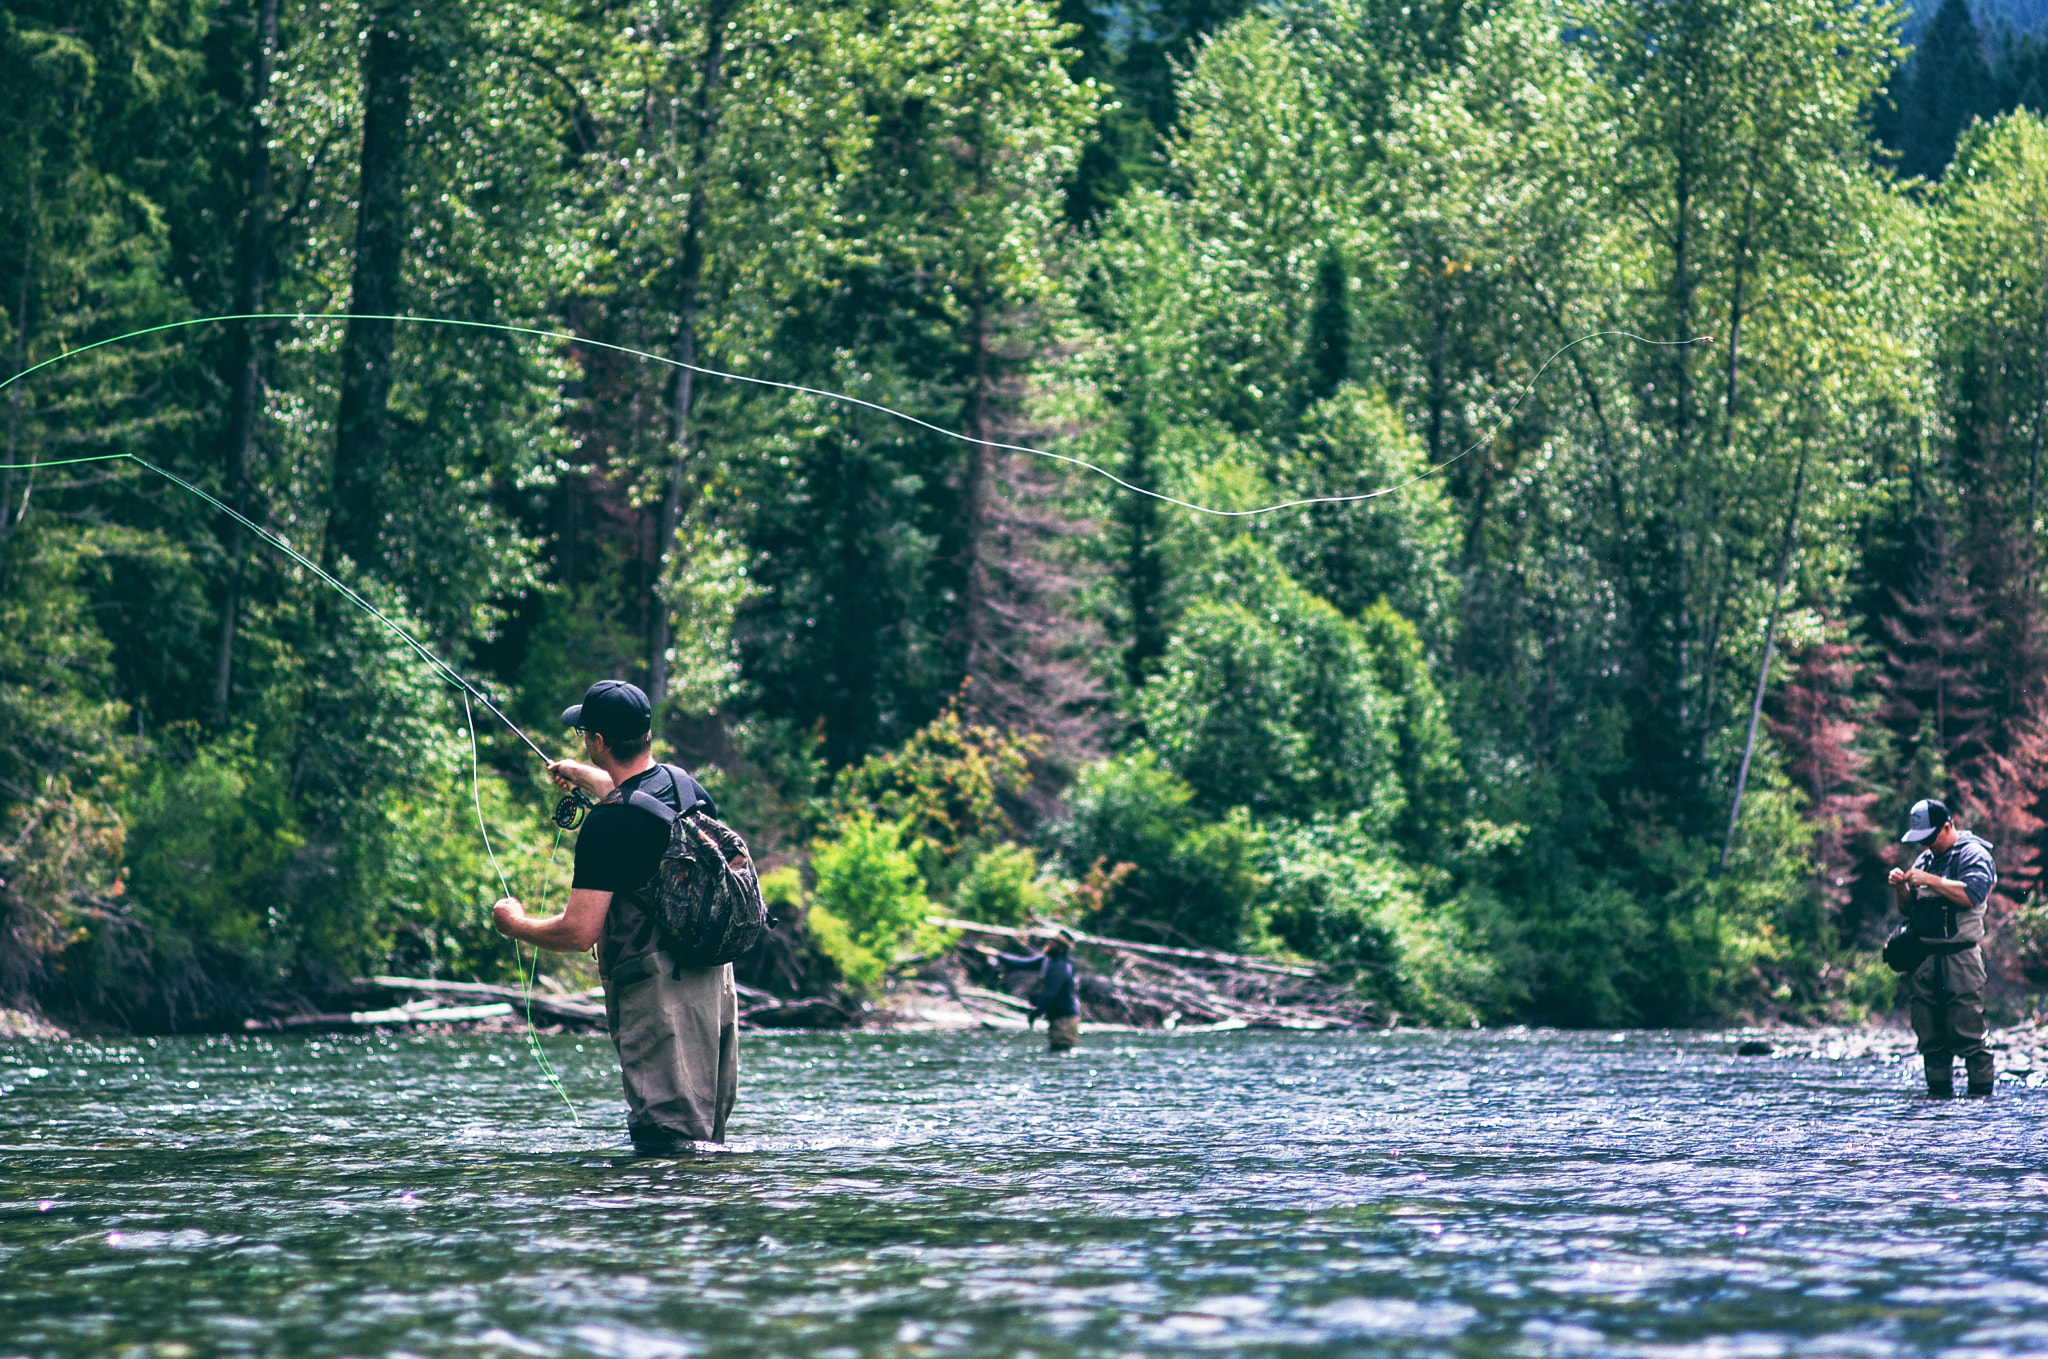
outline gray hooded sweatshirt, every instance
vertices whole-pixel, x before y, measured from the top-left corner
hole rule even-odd
[[[1923,938],[1980,941],[1985,937],[1986,902],[1998,879],[1990,844],[1973,833],[1959,830],[1950,849],[1941,855],[1922,850],[1911,867],[1963,884],[1971,906],[1964,908],[1929,888],[1915,888],[1907,907],[1915,933]]]

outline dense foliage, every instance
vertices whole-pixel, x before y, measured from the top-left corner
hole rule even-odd
[[[1317,960],[1403,1016],[1444,1022],[1677,1023],[1737,1014],[1835,1015],[1892,1003],[1871,955],[1888,913],[1889,831],[1914,797],[1938,793],[1998,846],[2009,984],[2048,968],[2048,922],[2033,904],[2048,761],[2048,642],[2037,557],[2048,402],[2048,149],[2023,39],[2006,44],[1993,80],[1960,0],[1922,22],[1925,52],[1903,67],[1897,10],[1860,0],[1291,0],[1096,6],[1040,0],[448,0],[0,0],[0,370],[11,374],[119,333],[220,313],[350,314],[165,330],[57,362],[0,393],[0,999],[152,1028],[214,1024],[364,970],[505,978],[516,962],[487,924],[500,872],[529,899],[560,891],[564,869],[531,753],[434,678],[389,633],[230,520],[132,463],[66,460],[133,452],[210,488],[334,570],[489,687],[544,744],[563,746],[553,716],[597,676],[632,677],[658,699],[665,751],[695,767],[766,862],[781,929],[749,974],[776,988],[877,988],[895,962],[941,945],[932,914],[1033,921]],[[1382,495],[1225,518],[1150,499],[1016,445],[1051,448],[1182,500],[1233,511],[1316,497]],[[914,417],[656,363],[604,345],[860,397]],[[392,312],[573,333],[579,342],[377,319]]]

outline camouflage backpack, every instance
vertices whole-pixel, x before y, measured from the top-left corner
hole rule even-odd
[[[712,816],[701,802],[679,813],[660,799],[636,790],[625,800],[669,824],[669,841],[648,891],[649,911],[664,932],[663,949],[678,971],[710,967],[737,960],[756,944],[769,923],[754,864],[742,836]]]

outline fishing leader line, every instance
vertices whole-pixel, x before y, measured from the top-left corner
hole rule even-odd
[[[562,1100],[576,1126],[581,1129],[580,1116],[566,1093],[556,1069],[539,1044],[532,1017],[532,990],[537,981],[541,949],[536,946],[532,971],[527,973],[522,944],[515,937],[515,969],[524,981],[526,1036],[531,1054],[543,1076]],[[463,703],[470,746],[473,802],[481,835],[489,860],[500,883],[503,896],[509,898],[515,895],[495,854],[481,802],[478,741],[469,696],[464,693]],[[544,875],[541,882],[541,905],[543,910],[547,881]],[[545,874],[553,869],[554,856],[552,852]],[[561,832],[558,827],[554,844],[558,851]]]
[[[1019,444],[980,439],[864,398],[790,382],[707,367],[622,345],[563,332],[494,322],[407,315],[299,312],[234,314],[189,319],[136,330],[88,344],[37,363],[0,382],[0,391],[45,367],[104,346],[182,328],[228,322],[373,320],[489,330],[549,339],[641,358],[717,379],[803,394],[870,410],[960,442],[1050,459],[1093,473],[1133,493],[1202,514],[1223,518],[1246,518],[1315,505],[1359,503],[1391,495],[1428,478],[1493,442],[1546,370],[1567,351],[1592,340],[1615,337],[1654,347],[1689,347],[1712,337],[1698,336],[1681,340],[1656,340],[1619,329],[1594,332],[1571,340],[1552,352],[1522,385],[1514,398],[1482,437],[1460,452],[1401,481],[1372,491],[1345,495],[1307,497],[1244,510],[1217,509],[1132,483],[1103,467],[1069,455]],[[24,466],[55,466],[59,462]]]
[[[1093,473],[1135,494],[1218,518],[1246,518],[1315,505],[1358,503],[1388,496],[1421,482],[1493,442],[1549,367],[1571,349],[1597,339],[1615,337],[1654,347],[1689,347],[1710,337],[1700,336],[1682,340],[1656,340],[1619,329],[1594,332],[1569,341],[1546,357],[1483,436],[1458,453],[1399,482],[1368,492],[1296,499],[1250,509],[1230,510],[1207,506],[1139,485],[1084,459],[1019,444],[981,440],[867,399],[800,384],[710,368],[623,345],[568,333],[502,323],[450,318],[377,314],[293,312],[232,314],[188,319],[135,330],[87,344],[36,363],[0,382],[0,391],[45,368],[99,348],[173,330],[227,322],[377,320],[495,331],[560,341],[628,355],[715,378],[808,395],[877,412],[953,440],[1049,459]],[[441,676],[485,707],[545,763],[552,763],[546,752],[479,689],[363,597],[277,535],[197,485],[131,452],[17,464],[22,470],[126,459],[152,471],[206,501],[294,560],[389,629]]]
[[[427,663],[437,676],[452,684],[486,708],[546,764],[555,763],[553,758],[476,686],[368,600],[276,534],[197,485],[133,453],[123,452],[41,462],[9,465],[23,470],[111,461],[131,461],[204,500],[283,553],[380,623]]]

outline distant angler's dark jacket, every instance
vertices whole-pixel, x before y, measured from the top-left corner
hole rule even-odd
[[[1049,1019],[1062,1019],[1078,1015],[1074,969],[1071,953],[1053,954],[1039,952],[1025,955],[998,954],[997,958],[1006,972],[1036,967],[1040,974],[1040,982],[1030,998],[1035,1008]]]

